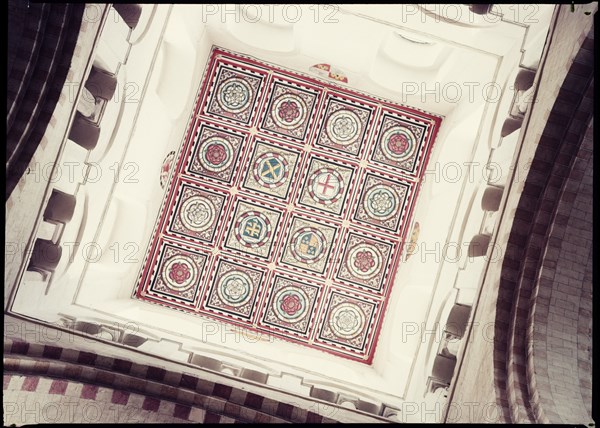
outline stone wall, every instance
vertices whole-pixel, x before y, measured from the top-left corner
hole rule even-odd
[[[507,194],[500,208],[501,215],[493,244],[502,254],[489,263],[471,323],[479,328],[467,331],[464,357],[457,365],[457,371],[449,396],[448,410],[445,418],[446,422],[493,423],[544,421],[539,410],[540,405],[548,405],[548,399],[542,396],[528,363],[528,333],[536,300],[534,290],[540,279],[547,245],[563,190],[569,188],[568,179],[581,173],[582,164],[576,158],[592,112],[593,74],[593,29],[594,15],[586,15],[581,7],[571,13],[569,5],[559,5],[536,79],[537,92],[524,120],[514,164],[514,174],[505,190]],[[586,404],[588,380],[583,370],[589,369],[589,361],[585,361],[587,349],[584,339],[578,337],[570,352],[578,352],[576,381],[580,384],[580,395]],[[581,314],[582,326],[577,328],[585,335],[586,324],[583,318],[589,316],[589,292],[579,291],[582,307],[572,307]],[[564,203],[577,208],[577,189],[574,194],[567,193]],[[568,218],[562,211],[556,218],[566,225]],[[562,323],[575,325],[577,320],[565,317]],[[580,248],[574,252],[579,258],[583,255]],[[588,422],[579,418],[578,423]]]
[[[564,188],[552,226],[538,283],[533,296],[535,302],[530,313],[528,336],[528,367],[529,389],[538,392],[532,396],[534,412],[538,421],[555,423],[575,424],[591,420],[592,302],[592,229],[593,193],[592,189],[593,173],[593,128],[590,124],[573,164],[573,168]]]
[[[565,227],[573,208],[577,216],[581,215],[577,206],[573,207],[579,191],[584,191],[582,198],[589,198],[589,188],[565,189],[570,178],[582,180],[581,166],[581,160],[575,161],[593,111],[593,27],[569,66],[569,70],[551,110],[530,167],[517,208],[503,263],[498,305],[503,310],[496,313],[495,340],[497,378],[506,383],[506,389],[498,389],[498,394],[505,399],[511,419],[514,423],[527,422],[565,422],[559,414],[569,408],[569,414],[578,416],[568,421],[582,423],[585,413],[580,412],[580,392],[559,386],[567,376],[565,358],[577,350],[577,331],[560,330],[547,337],[547,354],[538,345],[537,352],[544,360],[548,357],[549,370],[556,363],[556,370],[542,373],[549,378],[537,380],[534,356],[531,352],[533,336],[532,329],[540,281],[545,288],[548,281],[553,281],[557,262],[561,261],[561,272],[556,279],[564,283],[563,288],[574,297],[580,298],[584,272],[573,277],[564,276],[564,268],[585,270],[590,247],[576,247],[570,242],[561,242],[566,236],[552,236],[553,225]],[[575,312],[565,310],[568,302],[575,306],[574,300],[568,300],[562,299],[547,302],[548,295],[542,295],[541,308],[547,303],[553,311],[546,321],[564,325],[576,323],[578,306],[574,308]],[[545,396],[546,389],[556,395],[556,401]],[[567,259],[561,260],[557,251],[573,251],[564,255]],[[538,321],[538,331],[545,325],[541,317]],[[543,73],[552,72],[547,63]],[[591,229],[587,229],[587,238],[591,239]],[[549,257],[546,266],[542,269],[545,257]],[[584,149],[581,155],[589,155],[590,151]],[[555,408],[554,403],[566,400]],[[546,247],[550,253],[545,255]]]

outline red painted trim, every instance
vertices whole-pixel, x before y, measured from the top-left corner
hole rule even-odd
[[[136,294],[138,298],[147,287],[155,266],[160,246],[166,241],[183,248],[197,249],[199,244],[189,238],[171,236],[166,230],[166,224],[175,206],[177,191],[183,183],[190,183],[200,188],[227,195],[230,185],[240,190],[244,178],[240,172],[250,162],[257,139],[299,153],[293,180],[288,191],[288,197],[285,201],[245,189],[239,197],[228,196],[222,210],[222,218],[227,220],[216,227],[213,244],[222,254],[218,256],[208,255],[205,271],[210,273],[197,294],[193,313],[211,319],[224,320],[229,323],[262,334],[268,333],[305,346],[351,360],[369,364],[373,361],[391,290],[399,266],[422,180],[443,118],[410,107],[404,106],[273,65],[266,65],[252,58],[214,47],[199,89],[195,106],[182,145],[177,156],[176,168],[173,174],[156,223],[140,277]],[[368,291],[336,279],[331,271],[342,262],[344,248],[338,245],[351,231],[341,229],[342,219],[351,219],[356,210],[367,173],[409,185],[406,204],[398,227],[399,233],[352,221],[352,231],[393,245],[380,293]],[[313,283],[315,278],[325,278],[332,275],[332,286],[328,287],[316,282],[322,291],[317,298],[306,338],[261,325],[276,273],[302,282]],[[210,285],[214,281],[219,260],[241,260],[250,267],[263,272],[263,283],[269,290],[258,294],[252,317],[247,322],[232,315],[214,313],[201,309],[208,299]],[[231,184],[185,175],[185,168],[189,161],[197,130],[202,124],[233,131],[245,136],[234,171]],[[408,119],[428,126],[418,157],[421,161],[414,173],[404,173],[399,170],[369,163],[369,167],[360,172],[359,158],[370,159],[376,144],[384,113]],[[254,126],[260,127],[269,102],[267,96],[274,86],[276,76],[273,72],[277,73],[277,81],[286,81],[315,92],[317,96],[304,141],[260,130],[260,135],[251,135],[248,129]],[[363,352],[341,345],[317,342],[319,321],[326,315],[327,298],[335,290],[375,303],[373,320],[368,329]],[[227,225],[231,222],[235,208],[240,200],[276,209],[282,213],[269,260],[228,250],[224,246],[227,235]],[[287,211],[287,201],[292,201],[305,219],[333,226],[337,230],[324,274],[313,273],[280,263],[290,232],[293,215]],[[310,160],[314,154],[329,161],[339,162],[355,169],[353,179],[348,188],[346,205],[340,216],[325,214],[298,204]],[[217,68],[223,65],[232,66],[260,75],[264,80],[255,101],[254,110],[248,125],[205,112],[212,92]],[[315,146],[314,142],[324,121],[326,103],[333,95],[337,98],[374,110],[366,126],[364,140],[358,155],[340,154],[333,148]],[[158,299],[147,295],[143,300],[189,313],[191,308],[166,298]],[[279,270],[271,272],[266,268],[270,259]],[[310,154],[304,152],[305,141],[312,142]],[[203,244],[205,254],[210,244]]]

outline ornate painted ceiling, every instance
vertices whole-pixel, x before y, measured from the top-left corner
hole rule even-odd
[[[229,323],[365,363],[372,360],[386,304],[400,259],[419,185],[442,118],[360,93],[213,47],[187,135],[174,161],[170,179],[163,173],[167,189],[133,296],[141,300]]]

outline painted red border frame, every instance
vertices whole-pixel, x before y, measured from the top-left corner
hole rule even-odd
[[[422,167],[416,179],[414,194],[410,199],[405,222],[398,240],[394,258],[389,269],[390,276],[388,285],[384,285],[385,291],[378,312],[366,338],[368,344],[365,350],[366,359],[326,349],[323,350],[336,356],[367,364],[371,364],[375,354],[381,329],[386,312],[389,294],[393,286],[411,221],[420,191],[422,177],[429,162],[432,150],[442,121],[442,117],[358,91],[318,78],[295,72],[273,64],[267,64],[246,55],[235,53],[213,46],[206,70],[196,96],[197,100],[179,152],[177,156],[177,165],[172,174],[180,174],[194,137],[196,127],[200,121],[199,111],[206,106],[209,93],[206,88],[213,83],[209,80],[219,63],[237,64],[241,62],[246,67],[267,75],[265,79],[263,93],[272,85],[273,78],[268,71],[272,69],[289,78],[297,80],[307,85],[314,85],[320,93],[323,88],[330,89],[357,102],[369,105],[377,104],[383,108],[375,111],[375,117],[371,118],[370,128],[365,133],[366,142],[360,153],[371,153],[372,145],[376,143],[377,125],[384,109],[430,123],[430,135],[425,138]],[[169,215],[167,207],[172,206],[173,186],[181,180],[176,180],[176,175],[172,175],[159,213],[146,254],[133,295],[138,296],[149,277],[152,266],[148,261],[155,252],[160,240],[155,238],[158,231],[163,229]],[[267,100],[266,96],[262,101],[258,100],[249,126],[258,124]],[[304,141],[316,138],[322,119],[320,115],[313,119]],[[234,123],[230,120],[223,120],[232,130],[248,134],[243,124]],[[321,93],[314,107],[315,111],[322,110],[326,97]],[[230,216],[233,205],[230,200],[224,208],[223,216]],[[257,304],[259,317],[268,293],[266,292]],[[240,153],[241,161],[247,161],[250,155],[247,149],[241,149]],[[369,170],[383,177],[397,178],[389,174],[383,174],[377,170]],[[266,331],[242,324],[243,327],[261,333]],[[305,343],[286,336],[284,340],[306,345]],[[282,140],[292,145],[302,143],[281,137]],[[315,318],[323,317],[325,309],[321,307]],[[215,260],[211,258],[211,278],[216,264]],[[274,274],[267,273],[264,279],[270,282]],[[404,181],[412,181],[409,177],[397,174]],[[210,123],[214,118],[208,115],[203,121]],[[362,295],[361,291],[353,288],[353,294]],[[203,312],[202,316],[219,319]],[[335,149],[321,148],[325,153]],[[204,295],[207,290],[199,290],[199,294]],[[342,254],[336,254],[334,263]],[[186,249],[187,246],[175,241],[179,245]],[[373,335],[373,340],[369,342],[369,335]],[[353,157],[349,153],[345,157]],[[221,125],[218,120],[214,123]],[[368,234],[375,237],[379,235]],[[373,296],[366,294],[367,298]]]

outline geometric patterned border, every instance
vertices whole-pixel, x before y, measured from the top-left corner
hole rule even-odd
[[[133,294],[135,298],[236,325],[367,364],[372,361],[385,307],[398,266],[420,183],[441,119],[437,116],[354,91],[242,55],[215,48],[211,54],[186,136],[174,163],[171,181]]]
[[[89,405],[93,400],[107,405],[106,422],[115,422],[115,411],[121,415],[117,422],[141,422],[140,417],[147,416],[146,422],[186,422],[223,423],[240,422],[271,423],[334,423],[337,407],[332,405],[324,406],[318,404],[308,409],[281,401],[277,401],[242,388],[206,380],[196,374],[183,373],[124,359],[98,355],[94,353],[48,345],[8,340],[4,344],[4,365],[3,390],[7,393],[17,390],[23,395],[36,393],[54,395],[59,399],[60,405],[77,407],[77,401],[85,407],[99,407]],[[49,405],[47,413],[43,406],[38,407],[47,422],[52,422],[56,407]],[[90,409],[86,422],[101,422]],[[124,406],[135,406],[136,413],[131,412]],[[20,409],[19,416],[26,414],[25,409]],[[382,420],[372,415],[370,421]],[[26,406],[21,401],[16,406]],[[114,405],[123,407],[114,409]]]

